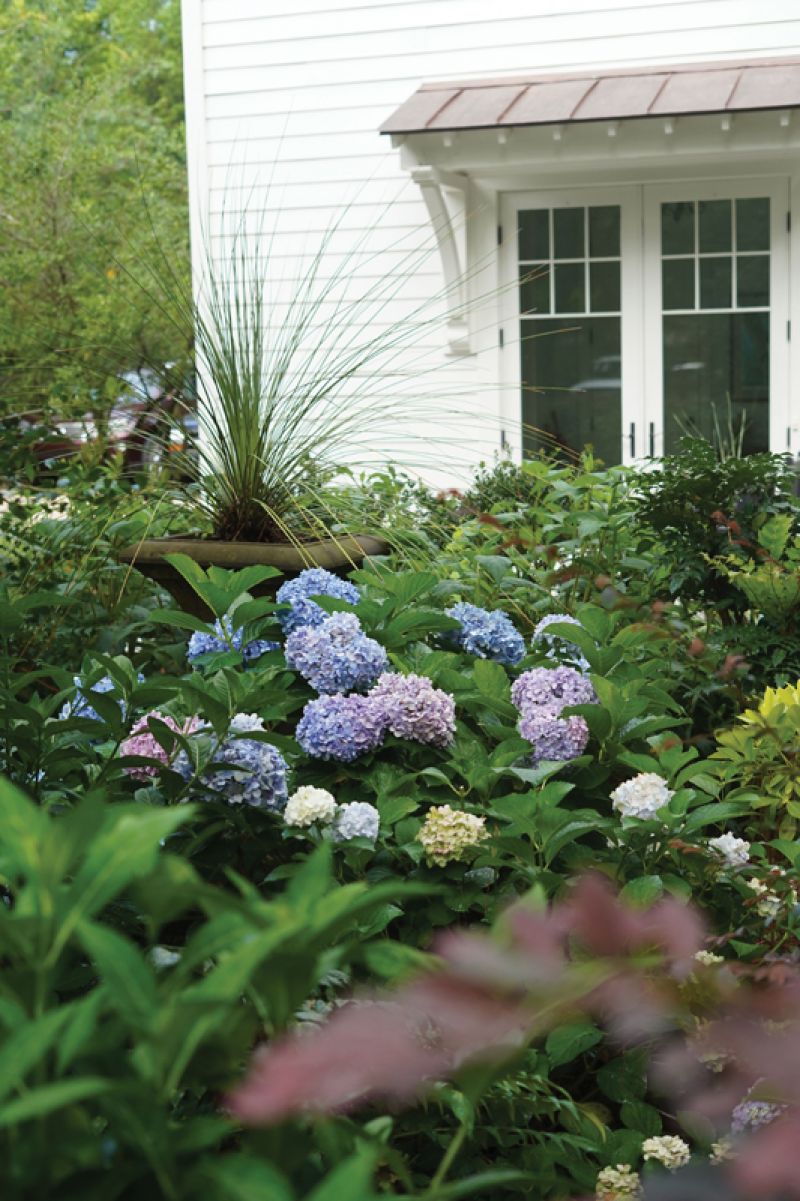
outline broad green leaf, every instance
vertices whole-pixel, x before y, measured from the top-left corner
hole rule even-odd
[[[394,980],[424,970],[432,970],[441,961],[429,953],[393,940],[388,939],[365,944],[362,949],[361,955],[369,970],[386,980]]]
[[[785,551],[789,536],[795,519],[793,514],[774,514],[765,521],[758,531],[758,543],[765,548],[773,559],[780,559]]]
[[[341,1163],[329,1173],[325,1180],[305,1197],[305,1201],[363,1201],[378,1201],[377,1195],[371,1186],[377,1152],[370,1148],[361,1151]]]
[[[331,887],[332,877],[332,851],[330,843],[326,842],[317,848],[308,856],[292,879],[287,889],[286,900],[291,907],[297,905],[307,908],[312,902],[325,895]]]
[[[44,1085],[31,1090],[21,1097],[0,1108],[0,1127],[5,1127],[46,1115],[54,1111],[108,1091],[112,1086],[111,1082],[99,1077],[79,1077]]]
[[[9,874],[18,873],[36,882],[41,870],[41,852],[48,828],[48,819],[44,812],[8,781],[0,777],[0,829],[2,833],[2,846],[0,850],[0,865]]]
[[[558,1027],[550,1032],[545,1043],[545,1049],[553,1066],[557,1066],[568,1063],[601,1041],[603,1037],[602,1031],[592,1023],[580,1022],[567,1026]]]
[[[88,1043],[94,1038],[100,1013],[107,1000],[105,989],[101,985],[72,1006],[68,1022],[61,1033],[58,1043],[56,1055],[57,1072],[63,1074]]]
[[[10,1033],[0,1051],[0,1098],[4,1098],[22,1082],[28,1073],[47,1055],[74,1013],[74,1005],[65,1005],[60,1008],[54,1009],[38,1018],[19,1025]]]
[[[646,1063],[646,1052],[635,1051],[630,1052],[611,1061],[598,1070],[596,1080],[602,1092],[613,1101],[622,1102],[640,1099],[645,1095],[646,1089],[645,1067]]]
[[[150,615],[150,619],[153,623],[166,625],[195,632],[213,634],[213,625],[182,611],[165,609],[161,610],[154,610]]]
[[[664,887],[662,878],[658,875],[647,875],[629,881],[620,892],[620,899],[637,908],[649,908],[663,893]]]
[[[709,825],[722,824],[734,818],[748,815],[751,811],[751,804],[746,800],[740,801],[722,801],[705,804],[695,809],[687,816],[683,829],[684,833],[693,833]]]
[[[425,595],[436,588],[438,581],[437,576],[431,572],[407,572],[382,577],[381,581],[382,585],[396,600],[400,604],[404,605]]]
[[[139,808],[118,813],[105,831],[94,840],[67,896],[51,957],[60,951],[82,918],[89,917],[98,912],[133,880],[153,870],[163,841],[192,816],[193,810],[189,805],[170,809]]]
[[[213,1201],[292,1201],[293,1194],[284,1176],[267,1161],[242,1154],[221,1155],[216,1161],[205,1161],[196,1174],[203,1185],[195,1195],[213,1198]]]
[[[662,1128],[662,1121],[658,1110],[643,1101],[624,1101],[620,1110],[620,1117],[624,1126],[640,1133],[645,1137],[653,1137],[661,1134]]]
[[[107,991],[110,1002],[121,1014],[134,1024],[145,1027],[150,1025],[157,1009],[158,1000],[154,976],[151,969],[138,949],[121,934],[110,928],[85,920],[77,926],[77,935],[98,970]]]
[[[510,685],[508,677],[503,667],[498,663],[491,660],[477,659],[473,666],[473,677],[476,689],[483,695],[499,700],[508,701],[510,694]]]

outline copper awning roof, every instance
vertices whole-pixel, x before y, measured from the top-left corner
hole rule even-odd
[[[584,122],[751,111],[800,107],[800,57],[670,66],[639,67],[620,70],[574,74],[540,74],[523,77],[423,84],[381,127],[381,133],[401,134]]]

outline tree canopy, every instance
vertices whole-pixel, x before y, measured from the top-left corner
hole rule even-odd
[[[183,288],[189,284],[189,262],[179,0],[6,0],[0,19],[0,207],[0,410],[7,413],[33,409],[80,412],[109,401],[119,390],[119,373],[182,359],[190,347],[190,333],[168,302],[177,285],[159,286],[171,272]]]

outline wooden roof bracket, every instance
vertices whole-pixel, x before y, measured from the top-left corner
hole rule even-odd
[[[444,277],[447,312],[447,337],[449,353],[458,356],[472,353],[469,323],[466,260],[467,191],[468,181],[466,176],[450,172],[428,165],[419,165],[411,168],[411,178],[419,186],[435,234]]]

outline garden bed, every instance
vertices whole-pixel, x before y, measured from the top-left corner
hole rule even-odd
[[[59,503],[18,483],[4,503],[1,826],[5,1057],[0,1114],[8,1198],[362,1200],[378,1197],[617,1198],[660,1196],[666,1180],[696,1201],[723,1195],[799,1196],[794,1169],[797,1004],[800,651],[794,596],[800,560],[797,504],[779,459],[722,462],[699,446],[649,475],[538,463],[483,473],[464,497],[437,498],[387,473],[349,491],[347,509],[387,535],[394,552],[341,577],[315,568],[258,598],[269,568],[227,572],[175,558],[174,567],[215,621],[178,611],[157,587],[115,560],[117,549],[153,527],[146,505],[102,468],[58,482]]]

